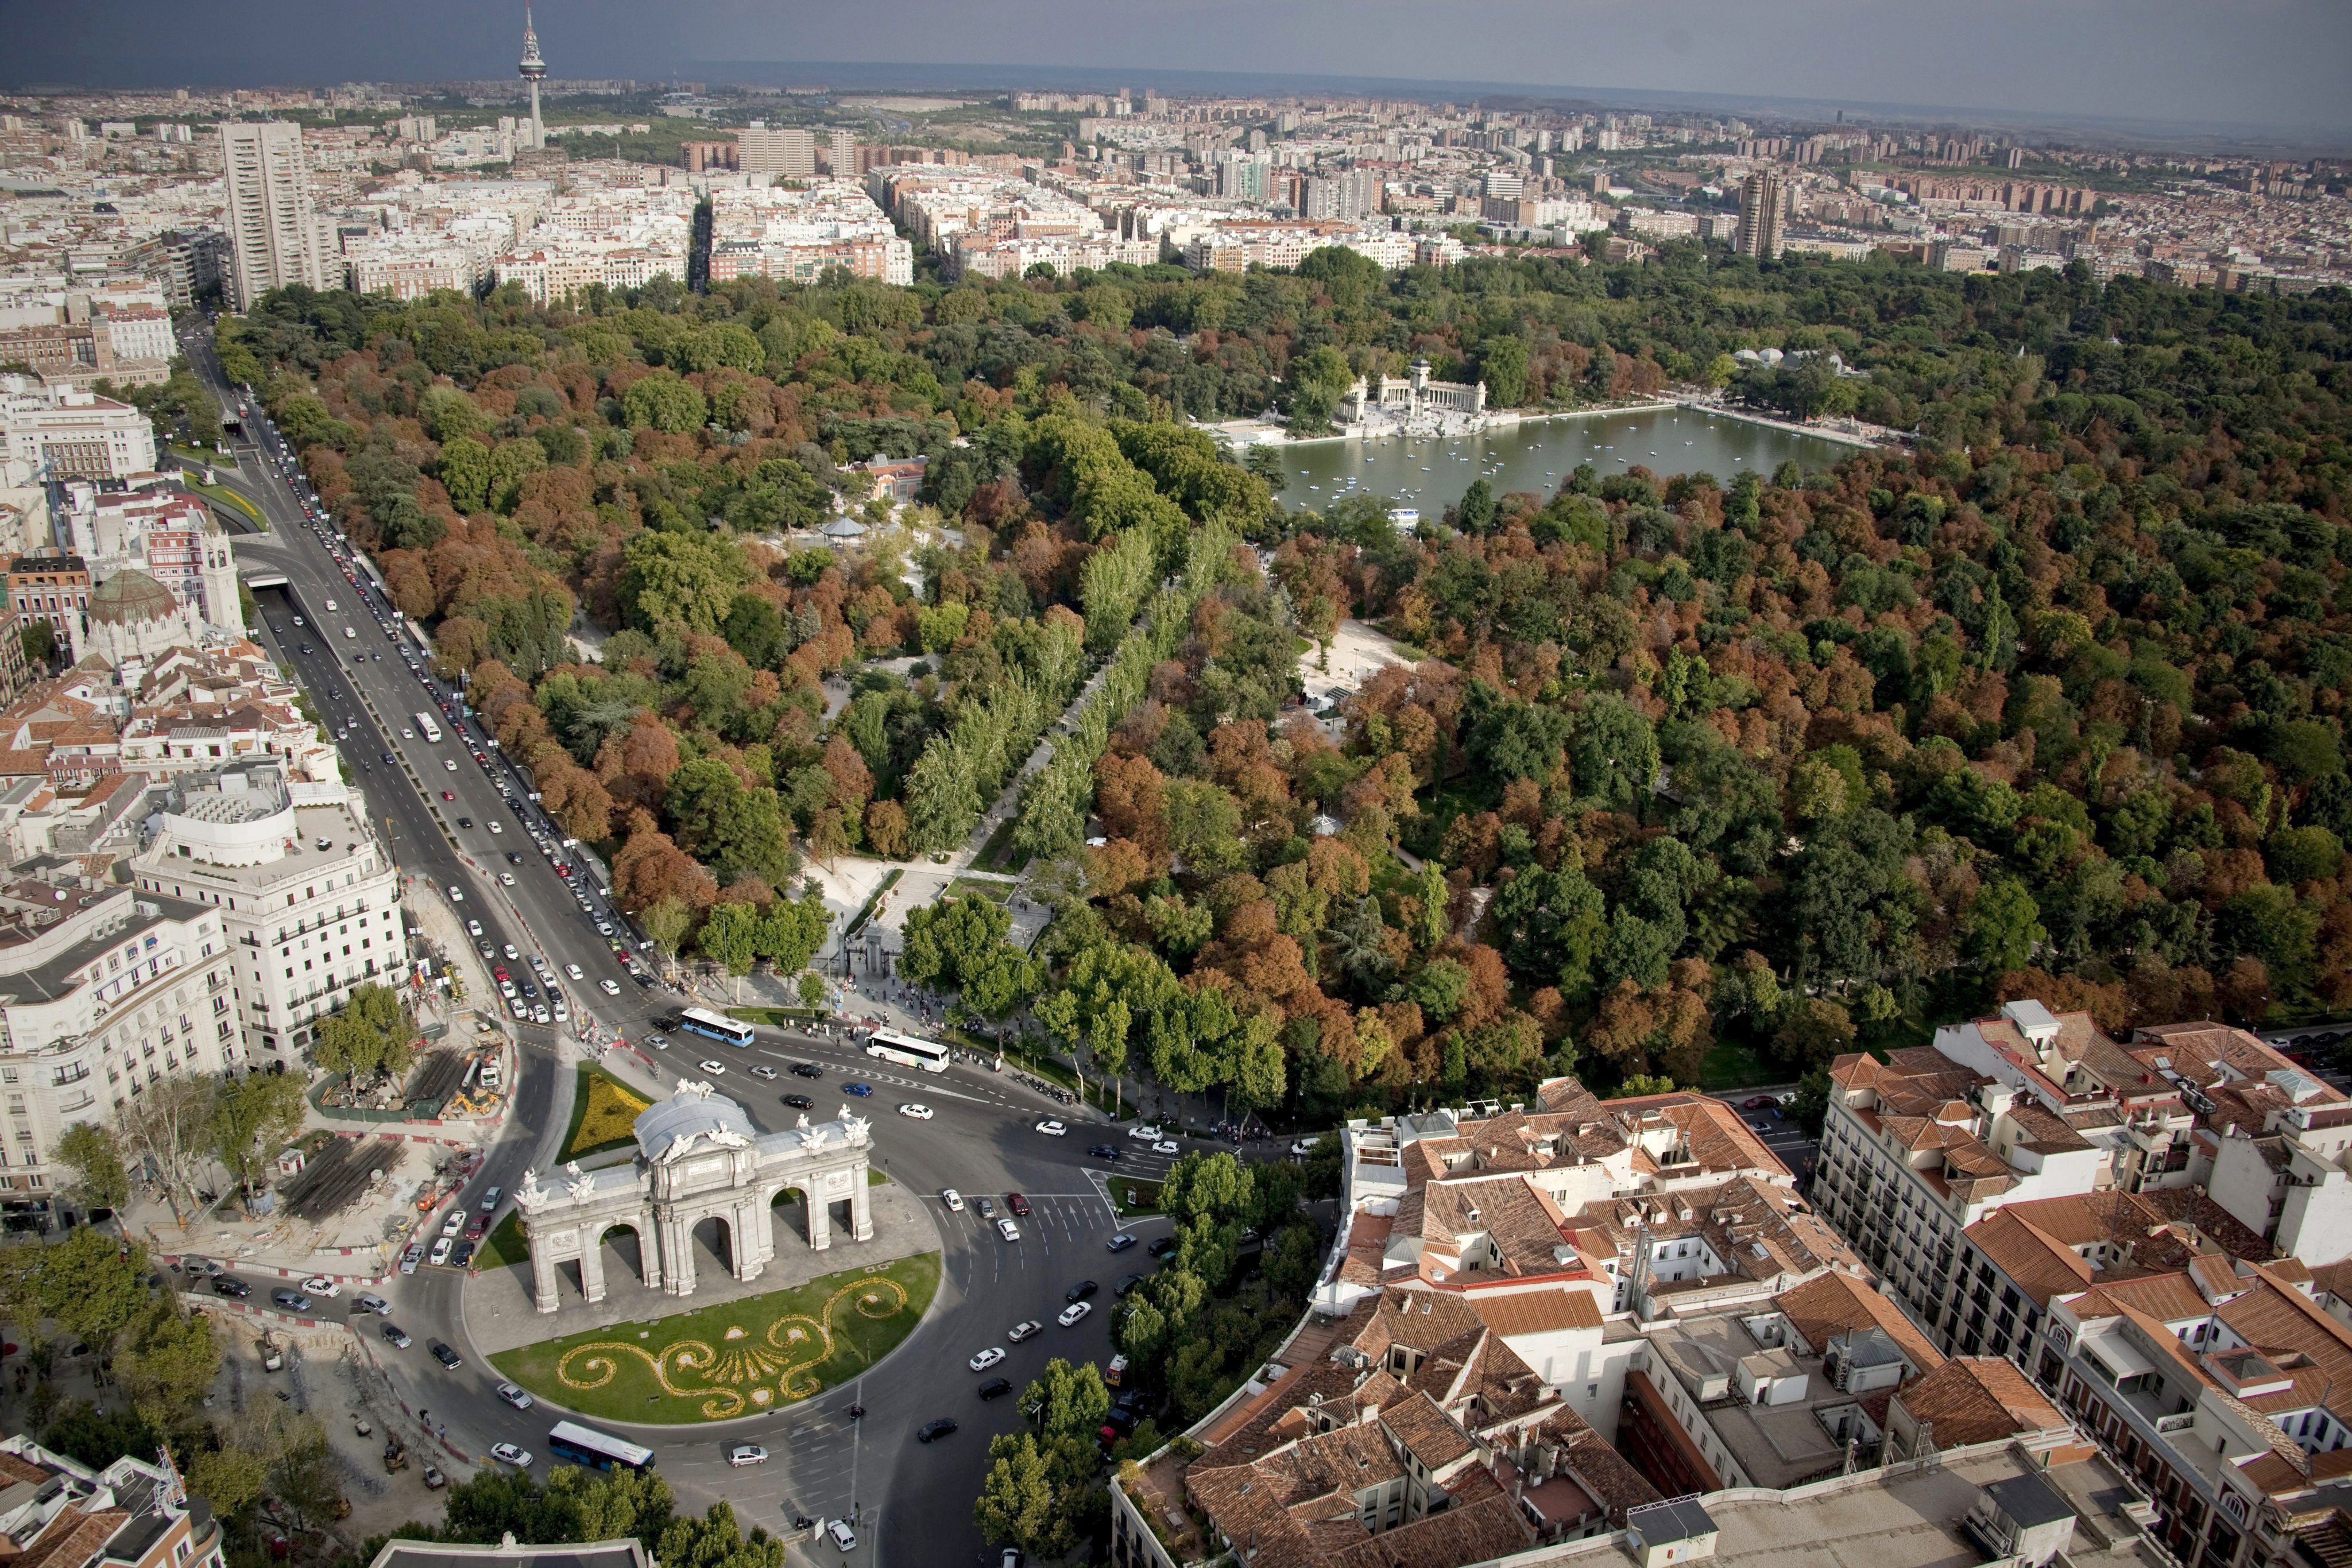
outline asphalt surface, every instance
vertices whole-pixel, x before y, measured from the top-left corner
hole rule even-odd
[[[933,1076],[871,1060],[851,1040],[763,1031],[747,1051],[689,1039],[651,1054],[665,1086],[716,1057],[729,1069],[718,1082],[767,1131],[795,1122],[782,1095],[806,1092],[828,1112],[852,1080],[870,1086],[877,1167],[928,1199],[943,1241],[942,1284],[932,1312],[900,1347],[862,1379],[787,1410],[688,1428],[597,1422],[656,1449],[656,1466],[689,1507],[724,1497],[746,1521],[790,1537],[793,1514],[854,1519],[860,1544],[852,1554],[798,1540],[793,1550],[808,1560],[856,1564],[995,1563],[971,1521],[992,1436],[1022,1427],[1016,1396],[982,1402],[976,1389],[992,1375],[1023,1386],[1052,1358],[1108,1361],[1114,1282],[1153,1267],[1145,1249],[1165,1221],[1129,1224],[1142,1244],[1114,1255],[1104,1245],[1120,1228],[1101,1181],[1115,1171],[1155,1177],[1174,1159],[972,1064]],[[218,476],[265,510],[271,531],[237,538],[240,567],[283,570],[289,585],[257,591],[265,643],[310,695],[404,873],[459,898],[455,913],[482,925],[482,940],[583,968],[584,982],[563,982],[568,1001],[635,1041],[683,998],[637,983],[595,921],[631,935],[577,866],[570,883],[553,871],[558,838],[451,690],[438,682],[364,570],[333,548],[331,525],[313,522],[298,470],[256,407],[242,405],[201,329],[183,333],[184,351],[247,435]],[[488,1446],[504,1440],[544,1456],[554,1409],[517,1412],[495,1396],[496,1375],[466,1333],[463,1271],[426,1265],[381,1289],[394,1309],[386,1321],[356,1314],[364,1333],[394,1322],[413,1337],[404,1352],[375,1340],[435,1418]],[[492,1185],[512,1194],[527,1168],[551,1160],[569,1099],[553,1030],[524,1025],[513,1111],[463,1199],[470,1206]],[[1020,1192],[1032,1206],[1019,1242],[1003,1242],[972,1200]],[[1070,1285],[1088,1278],[1101,1285],[1091,1313],[1070,1329],[1055,1323]],[[761,1443],[772,1456],[763,1466],[730,1467],[725,1451],[736,1442]],[[445,733],[440,744],[401,734],[419,709],[433,713]],[[914,1440],[917,1428],[944,1416],[961,1429],[926,1446]],[[445,1371],[425,1348],[436,1338],[459,1347],[465,1365]],[[993,1345],[1008,1352],[1001,1364],[972,1374],[967,1359]],[[826,1078],[814,1085],[784,1071],[793,1061],[822,1064]],[[1069,1123],[1069,1136],[1041,1135],[1034,1124],[1050,1115]],[[905,1102],[928,1103],[935,1119],[919,1122],[896,1113]],[[1006,1331],[1027,1319],[1044,1330],[1016,1345]],[[1116,1166],[1087,1154],[1097,1142],[1120,1148]],[[939,1194],[953,1187],[967,1207],[951,1213]],[[763,1061],[782,1076],[766,1082],[748,1071]],[[856,1267],[855,1245],[838,1249],[839,1267]],[[548,1320],[551,1336],[567,1331],[561,1312]]]

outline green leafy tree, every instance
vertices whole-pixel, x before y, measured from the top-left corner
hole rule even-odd
[[[698,430],[709,418],[708,404],[701,392],[670,371],[654,371],[633,382],[622,399],[625,417],[632,427],[654,429],[673,434]]]
[[[58,1160],[74,1171],[76,1195],[86,1207],[122,1208],[131,1197],[131,1182],[120,1137],[113,1130],[93,1123],[75,1123],[59,1138],[56,1152]]]
[[[314,1030],[314,1060],[323,1070],[350,1075],[352,1079],[404,1077],[414,1060],[414,1027],[399,993],[388,986],[371,982],[354,988],[343,1006],[319,1022]]]
[[[306,1106],[301,1078],[294,1075],[255,1072],[240,1078],[222,1079],[215,1088],[210,1124],[211,1150],[249,1195],[267,1183],[277,1155],[301,1128]]]
[[[1984,886],[1962,920],[1962,948],[1978,971],[1989,977],[2025,967],[2038,946],[2048,939],[2038,905],[2022,881],[2005,876]]]

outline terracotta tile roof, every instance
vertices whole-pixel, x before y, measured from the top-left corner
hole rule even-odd
[[[1773,1305],[1789,1319],[1817,1354],[1825,1348],[1832,1336],[1843,1331],[1860,1331],[1874,1327],[1883,1329],[1916,1366],[1924,1372],[1943,1364],[1944,1358],[1891,1301],[1861,1281],[1841,1272],[1824,1273],[1773,1298]]]
[[[1377,1420],[1402,1448],[1430,1470],[1438,1470],[1473,1453],[1475,1448],[1463,1432],[1426,1394],[1415,1394],[1381,1410]]]
[[[1489,1329],[1506,1337],[1580,1330],[1601,1330],[1604,1319],[1591,1291],[1585,1290],[1536,1289],[1510,1291],[1479,1291],[1467,1293],[1464,1299]]]
[[[84,1513],[69,1508],[60,1512],[41,1534],[11,1561],[10,1568],[83,1568],[100,1552],[118,1529],[132,1516],[125,1510],[110,1509]]]
[[[2063,1427],[2067,1421],[2008,1360],[1995,1357],[1956,1357],[1893,1395],[1916,1419],[1932,1424],[1934,1443],[1940,1448],[1995,1441],[2016,1435]]]

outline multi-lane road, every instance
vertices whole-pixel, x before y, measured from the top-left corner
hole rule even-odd
[[[1154,1176],[1172,1160],[975,1066],[926,1075],[871,1060],[846,1038],[810,1039],[765,1030],[748,1051],[685,1040],[653,1059],[663,1083],[699,1074],[694,1061],[718,1057],[730,1069],[721,1083],[764,1130],[789,1126],[798,1114],[781,1103],[801,1080],[763,1081],[747,1071],[753,1063],[821,1065],[830,1092],[851,1077],[871,1084],[877,1166],[923,1198],[939,1230],[943,1280],[934,1310],[901,1347],[860,1381],[790,1409],[707,1427],[621,1427],[657,1450],[657,1466],[688,1502],[727,1498],[747,1521],[786,1534],[793,1514],[854,1518],[861,1543],[850,1563],[992,1563],[971,1520],[991,1436],[1022,1425],[1015,1398],[982,1402],[976,1390],[991,1375],[1024,1385],[1052,1357],[1108,1360],[1113,1284],[1127,1272],[1150,1270],[1147,1249],[1165,1222],[1118,1223],[1101,1183],[1114,1170]],[[454,913],[482,924],[481,942],[543,956],[558,976],[578,964],[585,979],[564,984],[568,1002],[636,1041],[678,1000],[636,980],[627,925],[580,865],[560,877],[561,838],[447,685],[435,681],[402,622],[320,516],[278,433],[224,378],[201,323],[184,331],[186,355],[246,434],[222,478],[264,511],[270,531],[236,541],[246,572],[283,572],[287,584],[258,591],[263,640],[304,688],[341,747],[347,771],[419,900],[459,894]],[[494,1396],[495,1376],[467,1334],[464,1272],[427,1266],[383,1288],[414,1344],[400,1353],[403,1379],[436,1417],[482,1446],[504,1440],[543,1453],[550,1411],[515,1412]],[[565,1128],[570,1076],[552,1030],[522,1026],[515,1105],[465,1200],[496,1185],[511,1194],[527,1168],[548,1168]],[[1023,1194],[1032,1207],[1019,1243],[1004,1243],[973,1206],[951,1213],[938,1196],[951,1187],[971,1199]],[[1100,1283],[1095,1312],[1072,1329],[1055,1323],[1069,1286],[1089,1278]],[[764,1467],[730,1468],[725,1448],[742,1440],[762,1444],[773,1457]],[[917,1427],[944,1415],[961,1429],[929,1446],[915,1443]],[[458,1347],[466,1364],[446,1372],[425,1352],[432,1337]],[[967,1358],[993,1344],[1009,1354],[985,1375],[967,1372]],[[1040,1135],[1034,1124],[1050,1113],[1072,1124],[1067,1137]],[[415,713],[432,713],[444,733],[437,744],[415,732]],[[1005,1331],[1024,1319],[1043,1322],[1044,1333],[1013,1345]],[[1114,1256],[1104,1243],[1123,1228],[1145,1243]],[[1118,1166],[1087,1155],[1090,1144],[1118,1145]],[[908,1100],[932,1107],[929,1122],[895,1113]]]

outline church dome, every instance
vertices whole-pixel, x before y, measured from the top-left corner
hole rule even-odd
[[[144,572],[126,569],[109,577],[90,591],[86,612],[92,624],[129,624],[136,622],[168,620],[178,612],[179,602],[169,588]]]

